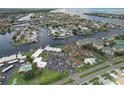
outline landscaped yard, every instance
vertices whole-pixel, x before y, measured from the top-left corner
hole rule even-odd
[[[51,71],[47,70],[43,72],[40,78],[40,84],[49,84],[53,82],[64,78],[68,76],[69,74],[66,72],[61,73],[59,72]]]
[[[15,71],[12,73],[8,83],[11,85],[16,78],[16,84],[19,85],[34,85],[45,84],[49,84],[53,82],[64,78],[68,76],[68,73],[64,72],[62,73],[48,70],[44,70],[41,75],[42,76],[35,76],[34,78],[27,81],[26,82],[23,78],[23,74],[18,74],[17,71],[19,69],[15,69],[17,70],[13,70]]]
[[[76,60],[77,59],[81,61],[84,61],[85,58],[87,58],[81,55],[77,55],[79,56],[76,56]]]
[[[44,59],[42,60],[47,60],[50,56],[51,55],[45,52],[41,52],[43,53],[39,55]]]

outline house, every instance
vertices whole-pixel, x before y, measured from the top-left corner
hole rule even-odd
[[[102,49],[104,46],[104,42],[100,40],[95,40],[97,41],[93,42],[93,46],[98,49]]]
[[[90,63],[92,66],[95,62],[96,64],[96,59],[94,58],[88,58],[84,59],[84,61],[85,65],[86,64]]]
[[[84,45],[91,44],[96,40],[93,38],[85,38],[87,39],[82,39],[77,42],[77,45]]]
[[[124,40],[114,40],[113,42],[117,44],[124,44]]]
[[[115,39],[115,36],[114,35],[110,36],[112,35],[108,36],[102,38],[105,44],[108,45],[112,44]]]
[[[102,52],[106,54],[107,55],[114,55],[114,51],[111,47],[107,46],[109,47],[104,47],[102,48]]]
[[[106,41],[111,41],[115,40],[115,36],[110,35],[102,38],[102,39]]]
[[[38,57],[43,51],[43,49],[39,48],[41,49],[39,49],[30,57],[34,58]]]
[[[117,44],[113,46],[113,50],[116,52],[123,52],[124,50],[124,44]]]
[[[49,52],[61,52],[63,50],[61,48],[57,48],[51,47],[48,45],[43,49]]]
[[[41,62],[42,61],[42,57],[36,57],[38,58],[34,58],[33,62],[36,63]]]
[[[42,61],[37,63],[37,67],[43,70],[44,69],[46,68],[47,64],[47,62],[44,62]]]
[[[78,67],[79,68],[84,66],[84,63],[72,57],[70,57],[66,60],[68,64],[74,67]]]

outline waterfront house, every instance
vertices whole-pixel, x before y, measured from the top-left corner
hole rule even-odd
[[[116,52],[123,52],[124,50],[124,44],[117,44],[113,46],[113,50]]]
[[[102,39],[109,42],[110,41],[114,41],[115,40],[115,36],[111,35],[107,36],[102,38]]]
[[[124,40],[114,40],[113,42],[117,44],[124,44]]]
[[[97,41],[93,42],[93,46],[98,49],[102,49],[104,46],[104,42],[100,40],[95,40]]]
[[[87,38],[85,39],[79,39],[81,40],[77,41],[77,45],[84,45],[91,44],[96,40],[93,38]]]
[[[103,50],[101,51],[107,55],[114,55],[114,51],[111,47],[107,46],[108,47],[104,47],[101,49]]]

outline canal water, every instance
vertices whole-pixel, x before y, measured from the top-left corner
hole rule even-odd
[[[20,51],[26,51],[32,49],[36,49],[41,47],[43,48],[47,45],[49,44],[51,46],[55,46],[65,44],[69,44],[74,42],[80,39],[89,38],[93,38],[102,37],[107,35],[122,34],[124,33],[124,29],[120,30],[119,29],[117,30],[113,30],[106,32],[95,32],[94,34],[86,36],[74,36],[70,38],[66,39],[58,40],[51,40],[53,39],[49,36],[48,35],[48,30],[43,28],[42,28],[40,32],[40,42],[32,44],[23,45],[23,46],[16,47],[12,45],[12,37],[14,34],[14,32],[10,33],[6,33],[5,35],[1,35],[0,33],[0,56],[6,56],[17,53]],[[68,13],[73,15],[74,14],[78,15],[82,18],[88,19],[91,20],[101,21],[106,22],[118,24],[124,25],[124,20],[108,18],[104,18],[92,16],[89,16],[82,14],[85,13],[93,12],[114,13],[124,14],[124,9],[58,9],[51,12],[61,12]]]

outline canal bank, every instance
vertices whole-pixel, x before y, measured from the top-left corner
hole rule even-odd
[[[13,46],[12,42],[12,38],[14,34],[14,32],[10,33],[6,33],[5,35],[0,34],[0,56],[8,56],[13,54],[17,54],[19,51],[24,52],[22,51],[27,51],[31,49],[37,49],[41,47],[42,48],[43,48],[47,45],[54,46],[63,45],[73,43],[79,40],[79,39],[90,38],[98,38],[103,37],[107,35],[123,34],[124,33],[124,29],[117,29],[105,32],[98,32],[100,31],[93,33],[95,34],[84,36],[78,36],[76,35],[72,37],[65,39],[57,40],[53,40],[48,34],[48,30],[42,28],[39,34],[39,39],[40,41],[38,43],[28,44],[21,46],[15,47],[17,46]],[[96,12],[96,11],[92,10],[92,11],[89,9],[85,9],[87,10],[83,11],[83,9],[64,9],[66,10],[61,12],[72,14],[76,14],[81,16],[81,18],[85,18],[86,19],[98,21],[107,22],[118,24],[124,25],[124,21],[122,20],[117,19],[105,18],[98,17],[92,16],[83,15],[83,12]],[[61,11],[61,9],[57,9],[57,11]],[[95,9],[98,11],[100,9]],[[112,12],[115,13],[115,11]],[[123,13],[124,13],[124,12],[120,11]],[[99,12],[101,12],[100,10]],[[103,10],[104,12],[104,9]]]

